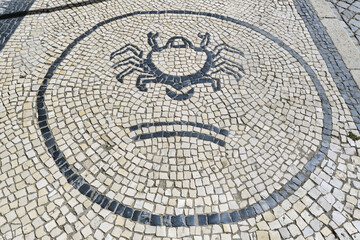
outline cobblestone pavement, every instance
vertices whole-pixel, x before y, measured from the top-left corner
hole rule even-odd
[[[327,0],[333,11],[338,18],[343,26],[345,28],[355,44],[359,50],[360,52],[360,1],[356,0]]]
[[[223,1],[212,0],[164,1],[120,1],[116,0],[72,1],[23,0],[12,2],[1,16],[0,69],[0,239],[245,239],[360,239],[360,91],[307,0]]]
[[[1,0],[0,1],[0,14],[2,14],[8,6],[9,5],[9,1]]]

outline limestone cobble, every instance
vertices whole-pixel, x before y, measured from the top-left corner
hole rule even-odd
[[[354,43],[360,51],[360,5],[359,1],[353,0],[327,0],[333,11],[337,17],[341,22],[343,27],[347,30],[347,32],[352,39]]]

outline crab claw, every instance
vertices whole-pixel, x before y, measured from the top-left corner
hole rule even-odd
[[[154,33],[150,32],[147,34],[148,38],[148,44],[154,49],[158,49],[158,44],[156,40],[157,36],[158,38],[159,33],[152,34]]]
[[[198,37],[202,39],[203,39],[200,44],[200,47],[205,48],[209,43],[210,38],[210,34],[207,32],[203,35],[200,33],[198,33]]]

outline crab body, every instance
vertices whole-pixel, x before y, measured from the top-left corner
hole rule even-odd
[[[136,71],[141,73],[137,78],[136,85],[140,91],[147,91],[146,84],[151,82],[164,84],[170,86],[166,88],[166,92],[169,97],[176,100],[184,100],[190,98],[194,93],[193,85],[203,83],[211,83],[214,91],[220,90],[220,80],[209,75],[219,72],[224,72],[233,76],[239,81],[241,76],[238,72],[244,72],[242,66],[235,62],[224,58],[219,55],[221,51],[226,50],[237,54],[244,55],[240,51],[225,44],[221,44],[215,47],[214,52],[207,49],[209,42],[209,33],[202,35],[198,35],[202,40],[199,47],[195,47],[190,41],[183,37],[177,36],[170,38],[164,46],[159,47],[156,40],[158,33],[154,34],[150,32],[148,35],[148,44],[152,47],[151,51],[143,59],[143,52],[136,45],[128,44],[112,53],[110,59],[130,51],[135,55],[114,64],[114,69],[124,65],[128,67],[116,76],[120,82],[123,82],[124,77]],[[191,52],[192,55],[200,55],[205,56],[205,60],[199,69],[194,72],[185,75],[181,74],[173,74],[160,70],[154,60],[154,54],[161,55],[166,52],[171,55],[176,54],[175,49],[182,49]]]

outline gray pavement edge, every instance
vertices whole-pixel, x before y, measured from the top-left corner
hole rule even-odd
[[[330,7],[325,0],[309,0],[320,20],[326,29],[329,35],[340,55],[346,66],[350,72],[354,80],[360,89],[360,53],[353,42],[347,34],[345,29],[341,26],[340,22],[336,17]]]

